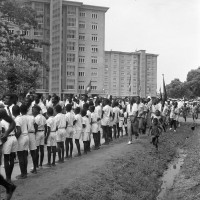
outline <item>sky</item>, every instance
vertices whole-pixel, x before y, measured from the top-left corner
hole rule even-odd
[[[105,50],[132,52],[136,50],[144,50],[148,53],[158,54],[157,78],[157,88],[162,87],[162,74],[164,74],[166,84],[168,84],[175,78],[179,78],[182,82],[186,80],[187,74],[190,70],[200,68],[200,0],[83,0],[77,1],[82,2],[85,4],[109,7],[109,9],[106,14],[106,19],[105,23],[106,27],[105,36]]]

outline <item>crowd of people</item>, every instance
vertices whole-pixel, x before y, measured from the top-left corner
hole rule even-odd
[[[47,149],[47,162],[44,166],[51,167],[56,166],[56,163],[63,163],[67,159],[71,159],[73,154],[74,148],[73,144],[75,142],[78,154],[74,156],[78,157],[91,151],[91,140],[94,141],[94,150],[98,150],[103,145],[101,138],[105,140],[104,145],[107,145],[114,140],[124,136],[128,136],[128,145],[132,144],[133,139],[137,140],[140,135],[147,134],[151,138],[151,142],[158,150],[158,139],[162,132],[166,132],[167,128],[176,132],[177,126],[180,126],[179,117],[181,113],[185,121],[191,108],[193,120],[198,119],[198,106],[195,102],[190,109],[184,101],[176,101],[170,100],[163,102],[161,99],[148,97],[144,98],[136,97],[116,98],[108,97],[110,98],[94,97],[88,97],[88,95],[84,95],[80,97],[71,95],[61,101],[59,96],[55,94],[44,99],[41,94],[35,93],[28,93],[24,99],[19,101],[17,96],[13,94],[5,94],[0,102],[0,165],[1,163],[1,156],[3,153],[4,164],[6,179],[0,174],[0,184],[6,188],[7,195],[7,199],[11,198],[12,194],[16,187],[11,180],[15,160],[18,159],[21,174],[16,177],[18,179],[27,179],[28,156],[30,151],[33,165],[31,173],[36,174],[38,169],[43,167],[45,145]],[[83,142],[83,152],[81,151],[80,142]]]

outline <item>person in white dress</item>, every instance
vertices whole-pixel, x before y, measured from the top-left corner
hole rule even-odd
[[[66,157],[64,158],[72,158],[73,146],[73,139],[74,131],[74,127],[73,125],[75,120],[75,116],[72,110],[72,106],[71,104],[67,104],[66,107],[66,112],[67,112],[65,116],[66,118],[67,123],[68,125],[67,124],[66,137],[65,141],[66,153]]]
[[[57,146],[56,137],[56,123],[55,119],[53,115],[54,113],[53,108],[49,107],[47,110],[47,114],[48,118],[46,122],[47,126],[47,132],[45,136],[45,142],[47,146],[48,158],[48,162],[46,166],[51,167],[51,166],[55,166],[56,150],[56,144]],[[53,159],[51,164],[51,154],[53,151]]]
[[[13,115],[15,116],[16,128],[16,135],[18,142],[18,147],[17,154],[19,161],[19,163],[21,174],[16,177],[18,179],[23,179],[27,178],[27,174],[28,156],[29,141],[28,132],[28,122],[26,114],[27,112],[27,106],[25,105],[20,106],[20,109],[19,106],[16,105],[12,107]],[[21,111],[21,116],[20,114]]]
[[[77,107],[75,110],[75,120],[73,124],[74,124],[74,135],[75,143],[77,147],[78,152],[77,156],[81,156],[80,143],[81,142],[79,142],[81,138],[82,128],[82,116],[80,114],[80,107]]]
[[[101,105],[100,104],[101,102],[98,98],[95,102],[96,107],[95,108],[95,113],[97,113],[98,119],[98,123],[97,121],[98,125],[98,131],[97,135],[98,141],[98,147],[100,147],[101,143],[101,131],[100,133],[101,127],[101,123],[102,109]]]
[[[93,112],[95,111],[95,106],[90,106],[91,118],[91,133],[92,131],[95,146],[95,150],[99,149],[98,140],[98,117],[97,113]]]
[[[35,125],[34,123],[36,134],[36,147],[37,145],[36,157],[37,167],[42,167],[44,156],[44,143],[46,128],[46,119],[41,113],[41,109],[38,105],[34,105],[32,109],[33,116],[35,117]],[[39,157],[40,159],[40,165],[39,162]],[[40,156],[39,154],[40,151]]]
[[[86,110],[83,109],[81,112],[82,120],[82,139],[84,146],[84,152],[86,155],[89,150],[88,143],[90,139],[90,135],[91,127],[88,117],[86,115]]]
[[[65,114],[62,113],[62,107],[60,105],[56,105],[55,109],[56,117],[55,115],[56,127],[56,137],[58,152],[58,156],[59,158],[58,163],[63,163],[64,161],[64,143],[66,136],[66,129],[68,124],[67,123],[66,117]]]

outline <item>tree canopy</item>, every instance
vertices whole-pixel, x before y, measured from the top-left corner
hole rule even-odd
[[[30,88],[28,87],[38,87],[38,80],[40,76],[39,70],[44,67],[48,70],[48,66],[43,61],[41,52],[37,51],[36,46],[49,45],[48,43],[40,40],[28,38],[25,31],[38,28],[37,18],[38,16],[36,11],[32,9],[29,5],[25,4],[21,4],[14,0],[0,0],[0,58],[0,76],[5,78],[3,81],[1,77],[0,84],[1,84],[0,91],[3,92],[7,91],[19,94],[23,94],[27,92]],[[12,25],[18,29],[17,33],[9,30]]]
[[[196,69],[194,69],[188,72],[187,77],[185,82],[181,82],[180,80],[176,78],[177,79],[172,80],[170,84],[166,85],[167,92],[169,97],[174,98],[184,98],[182,97],[191,98],[199,97],[200,95],[200,67]]]

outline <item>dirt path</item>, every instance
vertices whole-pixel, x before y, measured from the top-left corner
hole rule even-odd
[[[106,165],[106,163],[110,161],[110,159],[121,157],[127,153],[134,152],[134,149],[141,150],[144,148],[136,143],[132,145],[127,145],[127,138],[123,138],[118,141],[111,144],[107,146],[103,146],[99,151],[93,151],[87,155],[83,155],[82,157],[78,158],[74,158],[71,160],[67,160],[64,164],[60,164],[53,168],[47,169],[41,169],[37,175],[29,175],[28,179],[24,180],[16,181],[17,189],[12,199],[19,200],[38,200],[49,199],[54,194],[59,193],[59,191],[67,187],[74,181],[82,176],[87,174],[92,171]]]

